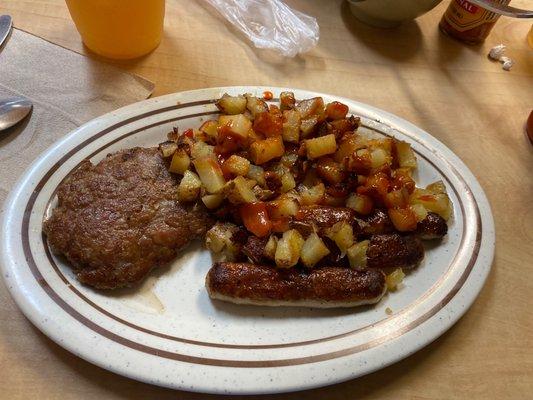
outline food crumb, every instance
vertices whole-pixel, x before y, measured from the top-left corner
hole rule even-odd
[[[508,57],[502,56],[500,59],[501,64],[502,62],[502,68],[507,71],[509,71],[512,67],[514,63],[514,61]]]
[[[502,44],[498,44],[500,45],[495,46],[491,49],[489,53],[489,57],[494,60],[499,61],[503,55],[506,49],[506,46]]]
[[[393,313],[392,309],[389,307],[388,306],[385,310],[386,314],[388,315],[392,315]]]
[[[505,71],[509,71],[512,67],[514,65],[514,61],[508,57],[507,57],[503,55],[506,50],[506,46],[502,44],[493,47],[490,51],[488,55],[489,58],[493,60],[498,61],[502,63],[502,67]]]

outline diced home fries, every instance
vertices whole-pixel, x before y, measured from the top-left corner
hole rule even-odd
[[[416,155],[410,144],[391,137],[374,137],[358,132],[360,118],[348,115],[349,107],[336,101],[327,104],[319,97],[297,101],[292,92],[282,92],[278,104],[249,94],[234,96],[225,94],[215,103],[220,112],[218,118],[207,120],[197,129],[190,129],[181,134],[175,128],[166,142],[160,144],[161,153],[168,161],[169,171],[182,177],[177,192],[179,201],[200,203],[227,222],[219,222],[207,233],[207,245],[213,252],[222,254],[228,260],[238,259],[245,235],[253,235],[261,241],[262,257],[282,268],[291,268],[298,264],[306,268],[312,268],[336,257],[345,257],[352,268],[366,268],[369,237],[362,237],[353,222],[341,221],[325,228],[298,221],[297,216],[301,207],[328,206],[350,208],[357,218],[363,219],[378,210],[385,212],[397,232],[413,233],[431,212],[447,220],[453,215],[452,205],[443,182],[436,182],[424,188],[417,187],[411,174],[417,167]],[[398,269],[387,275],[387,286],[393,291],[404,277],[402,270]]]

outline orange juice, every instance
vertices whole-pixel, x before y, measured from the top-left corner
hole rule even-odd
[[[165,0],[66,0],[67,6],[85,45],[91,50],[105,57],[120,59],[126,59],[135,58],[148,53],[157,47],[161,40],[165,8]]]

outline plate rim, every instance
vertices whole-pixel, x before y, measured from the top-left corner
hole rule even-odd
[[[140,107],[145,107],[170,100],[189,95],[204,98],[216,97],[226,91],[260,91],[269,90],[277,93],[286,90],[295,90],[317,96],[332,97],[340,101],[346,101],[361,107],[375,115],[375,120],[390,126],[400,132],[409,131],[411,136],[421,134],[431,139],[431,146],[443,152],[445,159],[454,161],[458,175],[463,177],[468,183],[480,206],[480,212],[484,212],[483,231],[489,233],[485,236],[489,242],[483,250],[488,251],[485,272],[474,289],[472,294],[463,302],[464,307],[452,316],[449,322],[442,324],[436,333],[432,334],[430,339],[422,340],[408,350],[389,358],[388,362],[366,370],[362,373],[353,374],[337,380],[285,387],[281,390],[271,390],[247,391],[237,390],[230,393],[246,394],[274,393],[300,390],[329,385],[354,378],[369,373],[398,361],[406,357],[424,347],[444,333],[468,310],[479,294],[490,272],[494,255],[494,223],[489,203],[478,181],[464,163],[454,153],[438,140],[422,129],[404,119],[364,103],[331,94],[326,94],[303,89],[291,88],[281,88],[269,86],[229,86],[192,90],[173,93],[131,104],[91,120],[70,132],[39,155],[15,184],[4,204],[4,213],[2,217],[0,239],[0,264],[3,276],[10,293],[19,307],[30,321],[55,342],[74,354],[92,363],[119,374],[150,383],[179,389],[213,393],[228,393],[221,390],[205,390],[200,387],[191,389],[177,385],[147,380],[142,374],[118,368],[114,369],[98,360],[96,356],[90,357],[75,349],[70,348],[58,341],[56,335],[41,321],[36,318],[36,309],[31,307],[21,294],[19,287],[11,286],[5,275],[8,270],[6,254],[8,238],[4,236],[6,225],[13,210],[14,202],[46,156],[50,156],[66,143],[73,139],[82,130],[91,128],[101,123],[112,126],[111,122],[116,118],[120,121],[121,115],[136,111]]]

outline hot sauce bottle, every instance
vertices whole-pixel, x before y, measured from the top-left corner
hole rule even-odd
[[[444,14],[439,25],[440,29],[446,34],[464,42],[471,44],[483,42],[496,22],[500,15],[490,11],[471,3],[467,0],[452,0],[448,8]],[[509,4],[511,0],[494,0],[498,3],[503,4]]]

